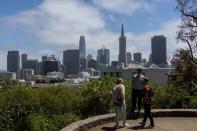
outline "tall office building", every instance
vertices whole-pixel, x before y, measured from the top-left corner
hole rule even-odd
[[[15,72],[16,74],[16,78],[19,79],[20,79],[20,58],[19,51],[8,51],[7,58],[7,71],[11,72]]]
[[[137,63],[141,63],[142,55],[141,53],[137,52],[138,53],[134,53],[133,57],[134,55],[134,62]]]
[[[27,60],[27,54],[23,53],[25,54],[21,54],[21,68],[24,69],[24,65]]]
[[[86,58],[86,48],[85,37],[84,36],[80,36],[79,45],[79,50],[80,58]]]
[[[64,70],[60,68],[62,68],[60,60],[55,57],[55,55],[44,55],[46,56],[42,56],[42,62],[39,62],[38,65],[39,70],[39,74],[46,75],[48,74],[46,73],[55,72],[61,71]]]
[[[59,66],[58,61],[52,60],[46,60],[42,62],[43,64],[42,63],[43,67],[43,74],[46,75],[48,74],[46,73],[54,72],[58,72],[59,70]]]
[[[167,64],[166,48],[166,37],[162,36],[164,35],[160,35],[158,36],[154,36],[151,40],[151,49],[152,59],[152,63],[153,63],[160,67],[161,65],[166,64]]]
[[[121,33],[121,36],[119,38],[119,57],[118,55],[119,59],[119,63],[120,65],[124,64],[125,67],[127,65],[126,54],[126,38],[124,34],[124,28],[122,23]]]
[[[92,55],[90,54],[88,54],[87,57],[87,63],[92,59]]]
[[[131,52],[128,52],[126,53],[127,57],[127,64],[133,63],[132,62],[132,56]]]
[[[87,64],[88,68],[92,68],[96,69],[97,67],[97,61],[93,59],[91,59],[90,61],[89,59],[88,66]]]
[[[20,79],[24,79],[26,81],[32,81],[35,74],[34,75],[34,70],[32,69],[24,69],[20,70]]]
[[[63,59],[64,71],[65,75],[71,75],[75,76],[78,75],[80,66],[79,59],[79,50],[75,49],[70,49],[63,52]]]
[[[110,65],[110,50],[109,49],[105,49],[103,46],[103,48],[98,50],[97,53],[98,53],[97,56],[97,60],[98,64],[100,64],[108,66]]]
[[[37,75],[39,74],[39,64],[38,60],[34,59],[31,59],[24,61],[24,63],[23,67],[24,65],[23,69],[30,69],[34,70],[34,74]]]
[[[85,37],[84,36],[80,36],[79,45],[79,49],[80,63],[80,71],[82,71],[86,69],[87,67],[86,52],[86,48]]]
[[[119,63],[118,61],[112,61],[111,64],[112,67],[114,67],[118,68],[119,66],[118,62]]]
[[[43,56],[42,57],[42,62],[47,60],[49,58],[47,57],[49,56],[45,55]]]

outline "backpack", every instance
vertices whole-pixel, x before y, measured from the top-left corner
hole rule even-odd
[[[123,100],[120,96],[119,98],[118,95],[119,87],[117,87],[114,91],[113,89],[112,95],[112,99],[113,105],[118,106],[120,106],[120,108],[123,104]]]
[[[148,97],[153,97],[155,94],[154,90],[150,87],[150,91],[148,93]]]

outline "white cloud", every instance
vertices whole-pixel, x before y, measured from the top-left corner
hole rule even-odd
[[[90,6],[84,4],[76,0],[56,0],[58,1],[50,0],[44,0],[43,3],[36,8],[26,11],[20,13],[14,16],[8,17],[6,23],[9,23],[9,25],[15,25],[20,26],[30,33],[32,33],[38,37],[41,42],[46,43],[53,43],[63,45],[67,43],[73,43],[73,39],[78,39],[78,37],[82,34],[90,33],[104,28],[105,24],[98,10],[97,10]]]
[[[116,13],[131,15],[137,12],[146,11],[150,11],[150,10],[152,6],[149,2],[148,4],[145,0],[93,0],[93,2],[94,4],[102,9],[108,10],[108,11]]]
[[[50,54],[52,53],[58,56],[62,55],[62,51],[68,48],[78,47],[78,43],[80,35],[86,35],[87,51],[95,53],[91,55],[95,56],[98,49],[103,45],[111,51],[111,60],[117,60],[118,56],[119,38],[120,32],[113,32],[105,28],[105,21],[100,11],[96,8],[90,5],[86,5],[79,0],[44,0],[42,4],[35,8],[30,10],[24,11],[19,13],[14,16],[7,17],[6,19],[0,21],[7,24],[1,24],[0,28],[4,29],[9,28],[9,31],[12,31],[19,27],[30,35],[36,36],[40,43],[57,45],[57,49],[48,49],[46,44],[46,49],[38,51],[37,50],[33,56],[37,58],[42,56],[39,55],[46,54]],[[165,35],[167,38],[168,52],[171,53],[177,48],[183,45],[177,45],[175,40],[177,27],[179,20],[174,20],[166,23],[157,30],[143,33],[136,35],[131,32],[126,32],[127,42],[127,51],[133,52],[142,52],[144,57],[148,58],[150,51],[151,41],[151,37],[155,35]],[[137,10],[141,3],[136,4],[132,5],[133,0],[128,0],[128,2],[130,3],[123,3],[127,0],[113,0],[115,2],[120,2],[120,8],[123,4],[128,5],[129,8],[134,8],[131,10]],[[5,69],[6,59],[5,55],[1,55],[1,61],[3,60],[0,66],[1,68]],[[118,12],[119,13],[127,13],[128,10],[126,8],[124,12]],[[2,54],[8,54],[5,52],[0,52]],[[117,6],[117,12],[119,7],[118,5],[112,5]],[[105,0],[110,3],[111,0]],[[100,1],[103,2],[105,1],[103,0]]]

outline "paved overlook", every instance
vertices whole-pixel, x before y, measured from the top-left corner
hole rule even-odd
[[[141,131],[197,131],[197,117],[159,117],[154,119],[155,121],[155,127],[152,129],[147,128],[148,124],[149,126],[149,122],[147,119],[147,125],[143,128],[138,124],[141,119],[135,120],[128,120],[128,122],[130,125],[130,127],[126,128],[121,127],[122,122],[121,124],[120,122],[120,128],[115,131],[136,131],[134,130]],[[114,131],[114,127],[113,129],[114,123],[112,123],[114,122],[102,125],[89,129],[88,131]]]
[[[145,128],[142,128],[138,122],[142,120],[143,113],[140,114],[139,118],[138,120],[135,114],[127,114],[128,122],[130,126],[126,128],[122,128],[122,122],[120,122],[120,128],[115,131],[136,131],[134,130],[141,131],[197,131],[197,109],[153,109],[153,114],[155,123],[155,127],[152,129],[147,128],[149,124],[149,120],[148,119]],[[93,117],[88,118],[80,121],[75,122],[62,129],[61,131],[114,131],[114,124],[115,114],[111,114],[101,115]]]

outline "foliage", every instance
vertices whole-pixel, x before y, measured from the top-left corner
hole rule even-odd
[[[81,112],[84,117],[87,117],[101,114],[105,114],[110,112],[113,110],[111,102],[112,90],[113,87],[115,86],[116,78],[107,77],[105,78],[100,78],[99,80],[95,81],[93,81],[87,84],[82,91],[83,100],[82,101]],[[126,98],[130,98],[130,83],[129,81],[125,81],[126,94]],[[128,103],[130,101],[129,99]],[[129,103],[128,105],[130,105]]]
[[[190,108],[190,105],[187,103],[191,103],[190,102],[191,97],[187,91],[187,90],[184,89],[180,87],[181,88],[177,88],[172,85],[168,86],[166,85],[162,85],[164,86],[160,86],[154,87],[155,92],[155,96],[153,104],[153,108],[157,108],[161,109],[166,108]]]
[[[65,113],[74,113],[79,112],[78,110],[80,106],[80,95],[78,95],[78,91],[68,87],[69,88],[45,88],[35,89],[22,87],[20,88],[12,89],[5,91],[4,92],[0,94],[0,126],[1,130],[7,130],[7,128],[14,128],[17,122],[28,115],[36,113],[49,116],[54,115],[62,115]]]
[[[50,116],[39,114],[31,114],[20,120],[19,121],[16,125],[15,128],[16,131],[22,131],[20,130],[27,131],[57,131],[62,128],[74,121],[78,120],[77,116],[71,113],[65,113],[67,114],[59,115],[54,115]]]
[[[180,49],[176,51],[178,52],[174,55],[174,57],[172,61],[173,65],[175,65],[175,71],[178,76],[177,77],[176,82],[178,85],[176,86],[181,86],[181,84],[184,85],[188,86],[190,89],[189,85],[190,86],[189,84],[194,83],[196,83],[197,75],[197,68],[196,64],[191,61],[191,56],[188,50]]]
[[[11,89],[16,87],[20,85],[19,84],[18,82],[14,80],[10,80],[3,77],[0,77],[0,85],[1,89],[8,90],[6,89]],[[2,90],[0,90],[0,91],[4,91]]]
[[[46,130],[55,131],[60,129],[64,127],[74,121],[84,118],[96,115],[104,114],[108,113],[113,112],[113,108],[111,103],[111,99],[112,89],[115,84],[116,78],[106,77],[108,78],[101,78],[97,80],[91,81],[84,85],[80,87],[53,87],[33,89],[29,87],[20,87],[8,89],[0,89],[0,131],[9,130],[24,130],[41,131]],[[155,92],[155,95],[153,105],[154,108],[197,108],[197,96],[191,96],[186,87],[175,87],[173,84],[169,85],[158,85],[151,82],[151,85]],[[131,108],[131,82],[126,80],[125,81],[127,110],[128,112]]]
[[[181,25],[179,26],[179,30],[177,34],[177,39],[182,41],[186,43],[188,46],[190,53],[191,57],[191,61],[197,64],[197,61],[194,56],[197,54],[197,20],[197,1],[195,0],[177,0],[178,5],[177,8],[181,15]]]

